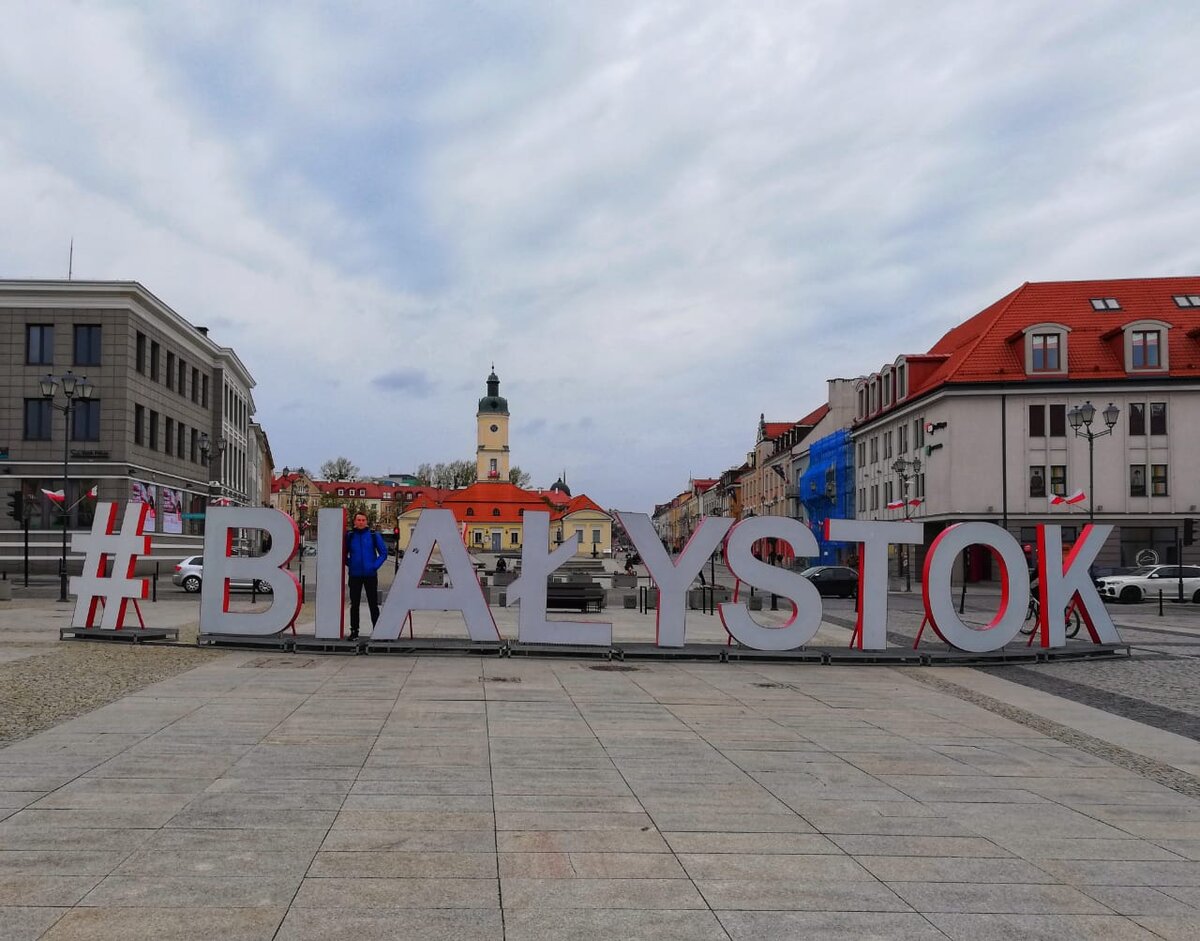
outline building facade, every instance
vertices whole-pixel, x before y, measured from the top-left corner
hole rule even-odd
[[[253,378],[233,350],[213,343],[204,327],[194,326],[137,282],[0,281],[0,356],[6,393],[0,406],[0,455],[8,481],[0,489],[21,492],[28,508],[31,556],[35,564],[58,556],[62,529],[90,528],[97,500],[146,503],[152,511],[148,524],[155,556],[177,557],[200,549],[206,505],[213,499],[232,504],[262,504],[259,486],[263,453],[252,453]],[[20,523],[5,516],[0,555],[8,565],[18,556]],[[91,397],[76,396],[64,414],[66,386],[82,392],[85,377]],[[41,387],[47,376],[54,380],[54,396],[47,399]]]

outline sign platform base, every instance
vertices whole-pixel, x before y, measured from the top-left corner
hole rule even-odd
[[[178,630],[174,628],[123,628],[119,629],[79,628],[67,627],[59,630],[60,639],[107,641],[134,643],[159,640],[178,640]]]
[[[197,638],[197,646],[220,646],[266,648],[282,650],[291,650],[294,642],[294,635],[287,633],[281,633],[269,635],[255,635],[208,633],[201,632]]]

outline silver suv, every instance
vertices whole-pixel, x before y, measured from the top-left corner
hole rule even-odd
[[[195,593],[201,591],[203,574],[203,555],[197,555],[184,559],[176,565],[172,580],[173,584],[183,588],[184,592]],[[230,589],[242,589],[249,590],[255,587],[258,593],[271,594],[271,589],[270,585],[260,580],[240,579],[230,579]]]
[[[1139,567],[1125,574],[1106,576],[1097,579],[1096,583],[1099,594],[1104,600],[1136,603],[1157,597],[1160,589],[1165,599],[1177,598],[1180,575],[1182,575],[1183,597],[1200,604],[1200,566],[1155,565]]]

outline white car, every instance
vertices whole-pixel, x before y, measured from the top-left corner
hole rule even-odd
[[[189,593],[196,593],[201,590],[203,573],[203,555],[198,555],[186,558],[176,565],[172,579],[173,583]],[[230,589],[249,589],[254,588],[259,594],[270,594],[272,590],[269,584],[261,581],[254,581],[247,579],[230,579]]]
[[[1178,597],[1180,575],[1182,574],[1183,597],[1195,603],[1200,603],[1200,566],[1155,565],[1140,567],[1126,574],[1106,576],[1096,579],[1096,585],[1101,598],[1105,600],[1132,603],[1156,599],[1161,589],[1164,598],[1170,599]]]

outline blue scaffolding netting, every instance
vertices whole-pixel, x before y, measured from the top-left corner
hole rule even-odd
[[[848,431],[841,429],[813,443],[809,450],[809,466],[799,479],[799,495],[820,550],[818,564],[835,564],[839,562],[839,550],[850,549],[850,543],[827,541],[823,538],[824,524],[827,519],[853,519],[855,515],[853,447]]]

